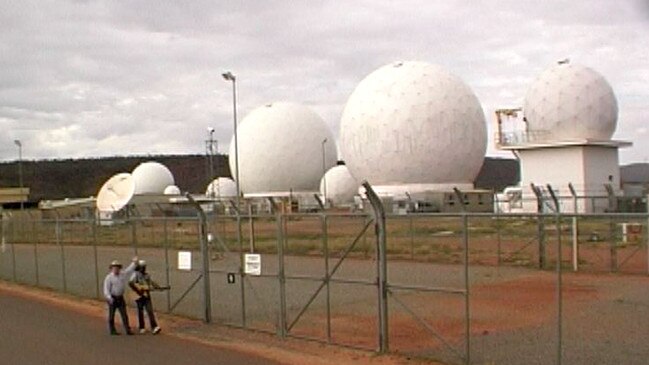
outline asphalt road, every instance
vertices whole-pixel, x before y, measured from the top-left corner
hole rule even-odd
[[[164,335],[109,336],[103,320],[45,303],[17,296],[0,289],[0,364],[85,365],[89,364],[98,365],[135,364],[139,365],[190,364],[230,364],[234,365],[275,364],[271,361],[236,352],[224,350]]]

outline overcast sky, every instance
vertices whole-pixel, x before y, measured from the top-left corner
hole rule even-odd
[[[379,1],[131,1],[50,1],[0,0],[0,160],[16,159],[15,139],[23,140],[25,159],[145,154],[202,153],[208,126],[213,126],[225,152],[232,132],[231,86],[220,77],[223,70],[232,70],[238,77],[240,116],[264,103],[283,100],[305,103],[319,113],[338,136],[339,119],[348,95],[362,78],[383,64],[399,60],[420,60],[443,65],[466,81],[481,100],[490,128],[494,108],[520,106],[528,84],[544,69],[564,58],[594,68],[606,77],[615,90],[621,111],[615,138],[633,141],[635,146],[621,151],[622,163],[649,161],[649,0],[523,1],[476,1]],[[490,140],[489,155],[503,155],[494,150]]]

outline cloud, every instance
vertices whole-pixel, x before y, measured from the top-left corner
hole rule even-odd
[[[265,1],[218,2],[203,0],[188,2],[158,1],[9,1],[0,5],[0,127],[4,131],[0,140],[0,159],[14,159],[16,154],[12,139],[23,139],[27,158],[40,158],[159,153],[202,153],[207,126],[213,126],[225,152],[232,132],[231,88],[219,75],[227,69],[238,75],[240,117],[261,104],[282,99],[306,103],[322,115],[337,135],[340,115],[347,98],[359,80],[381,65],[400,59],[415,59],[441,64],[464,79],[477,93],[490,123],[495,108],[520,105],[530,81],[544,69],[563,57],[595,68],[610,81],[618,97],[621,111],[617,137],[634,141],[636,146],[621,152],[623,163],[647,159],[649,148],[644,144],[649,93],[648,39],[649,10],[645,1],[491,1],[473,5],[460,1],[362,1],[348,2],[314,1],[305,2]],[[490,144],[489,154],[498,154]]]

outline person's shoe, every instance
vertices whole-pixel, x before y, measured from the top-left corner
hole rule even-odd
[[[121,335],[120,334],[120,333],[116,331],[112,331],[111,330],[110,335],[115,336]]]
[[[154,335],[159,333],[161,332],[161,328],[158,326],[156,326],[152,331],[152,332]]]
[[[140,328],[139,331],[140,334],[146,334],[147,330],[144,328]]]
[[[130,336],[131,335],[133,335],[133,332],[130,330],[129,330],[125,333]]]

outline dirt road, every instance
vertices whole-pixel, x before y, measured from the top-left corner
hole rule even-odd
[[[163,335],[108,336],[104,321],[98,318],[86,315],[64,308],[17,295],[0,289],[0,363],[5,364],[82,365],[91,364],[98,365],[133,364],[144,365],[183,364],[230,364],[234,365],[263,364],[277,364],[268,360],[232,351],[225,350]]]

